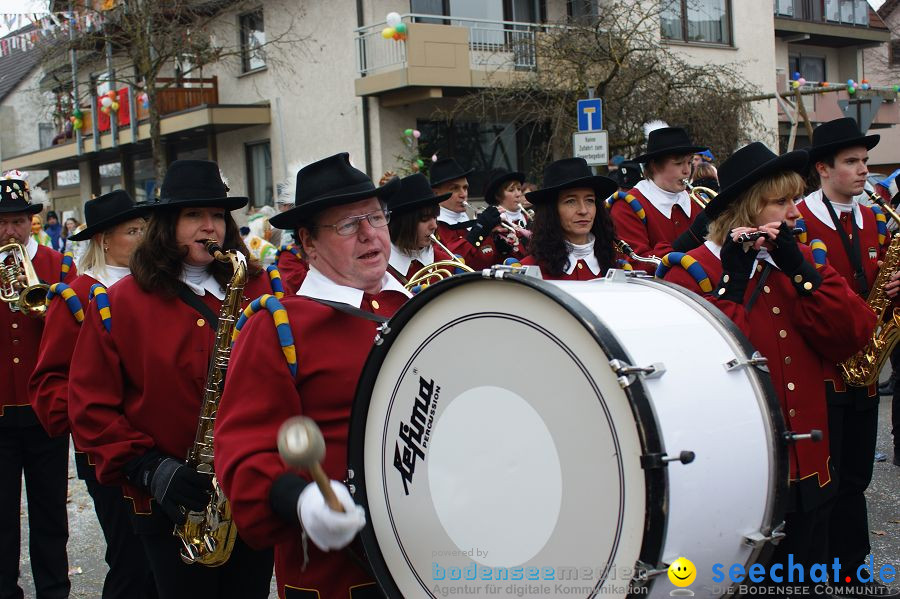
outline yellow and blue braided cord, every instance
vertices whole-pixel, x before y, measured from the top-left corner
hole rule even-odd
[[[70,271],[74,263],[74,256],[70,251],[64,254],[61,266],[60,278],[60,282],[64,281],[66,277]]]
[[[617,261],[617,268],[621,270],[632,271],[633,269],[632,265],[625,259],[619,258]]]
[[[671,252],[663,256],[662,261],[654,275],[658,278],[663,278],[666,273],[674,266],[679,266],[688,272],[694,279],[702,291],[706,293],[712,292],[713,286],[707,274],[700,264],[692,257],[682,252]]]
[[[273,319],[281,348],[292,376],[296,376],[298,367],[296,349],[286,310],[276,297],[270,294],[264,294],[250,303],[243,311],[236,324],[232,337],[232,345],[236,341],[244,325],[248,319],[263,308],[269,311]]]
[[[269,276],[271,285],[275,298],[280,299],[284,296],[285,293],[280,273],[275,265],[269,265],[266,269]]]
[[[879,246],[883,246],[887,237],[887,221],[884,213],[879,206],[873,205],[871,207],[875,215]]]
[[[611,208],[614,202],[618,200],[626,201],[645,226],[647,222],[645,212],[638,199],[633,195],[622,191],[618,191],[610,196],[607,200],[607,207]]]
[[[806,245],[807,241],[807,227],[804,218],[798,218],[794,226],[797,229],[801,229],[802,231],[797,237],[797,241]]]
[[[809,245],[812,251],[815,267],[818,269],[822,268],[826,263],[827,255],[827,248],[825,243],[819,239],[813,239]]]
[[[97,283],[91,286],[90,293],[90,298],[97,307],[99,313],[104,327],[108,333],[111,332],[111,310],[106,288],[102,285]]]
[[[284,251],[288,251],[298,258],[298,259],[302,259],[298,245],[291,243],[293,244],[283,245],[281,246],[276,253],[276,261]]]
[[[82,305],[77,295],[69,286],[64,283],[56,283],[51,285],[47,297],[48,304],[54,297],[61,296],[65,301],[67,306],[75,319],[79,324],[83,322],[84,314]]]

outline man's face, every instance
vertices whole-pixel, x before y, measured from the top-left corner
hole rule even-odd
[[[356,231],[349,235],[339,235],[334,227],[349,217],[376,213],[383,210],[378,198],[369,198],[349,204],[328,208],[316,216],[317,230],[315,239],[307,229],[299,229],[300,238],[309,263],[335,283],[373,293],[379,292],[390,254],[390,239],[388,226],[373,227],[367,219],[360,220]]]
[[[14,213],[0,213],[0,245],[7,244],[11,238],[18,243],[23,245],[27,242],[31,229],[32,220],[31,215],[25,212],[18,212]]]
[[[451,193],[452,195],[440,205],[454,212],[460,213],[465,211],[466,204],[469,186],[467,178],[463,177],[442,184],[433,188],[435,195],[440,195],[446,193]]]
[[[868,158],[868,150],[863,146],[841,149],[834,157],[834,167],[830,166],[826,163],[820,161],[816,163],[816,169],[819,175],[825,195],[834,200],[841,201],[848,201],[850,197],[862,193],[868,172],[867,166]]]

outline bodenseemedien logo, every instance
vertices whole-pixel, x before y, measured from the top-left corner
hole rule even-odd
[[[686,588],[692,584],[696,578],[697,572],[695,565],[685,557],[680,557],[671,563],[668,569],[668,576],[673,585],[680,587],[670,591],[670,596],[692,596],[695,594],[690,589]]]

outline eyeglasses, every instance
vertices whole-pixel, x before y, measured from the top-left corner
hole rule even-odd
[[[367,220],[370,225],[374,228],[379,228],[387,226],[390,220],[390,210],[378,210],[366,214],[346,217],[334,224],[318,225],[321,227],[326,227],[333,228],[338,235],[343,236],[349,236],[355,234],[359,229],[360,224],[362,220]]]

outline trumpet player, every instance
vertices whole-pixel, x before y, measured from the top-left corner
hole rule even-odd
[[[6,331],[6,337],[0,345],[0,378],[4,383],[0,392],[0,533],[0,597],[23,597],[23,591],[19,586],[21,482],[24,477],[28,498],[30,560],[37,594],[43,597],[68,597],[70,587],[66,549],[68,535],[66,506],[68,461],[68,437],[49,437],[39,423],[29,403],[28,382],[36,363],[45,320],[40,315],[43,302],[28,310],[20,301],[24,287],[38,282],[27,280],[21,273],[27,262],[42,283],[69,282],[77,275],[73,266],[62,276],[63,255],[48,247],[39,245],[31,236],[32,216],[40,212],[44,206],[32,202],[29,186],[24,179],[4,178],[0,180],[0,246],[8,247],[0,252],[0,266],[4,271],[2,282],[4,305],[0,306],[0,329]]]
[[[499,237],[499,243],[506,249],[506,253],[516,258],[521,258],[528,254],[527,247],[531,237],[531,229],[532,217],[523,206],[524,197],[522,188],[525,178],[523,173],[511,171],[503,168],[491,169],[483,193],[484,201],[489,205],[497,207],[500,212],[501,223],[507,230],[505,236]]]
[[[863,192],[868,173],[868,152],[879,143],[880,135],[863,135],[853,118],[841,118],[821,125],[813,131],[812,145],[808,148],[812,178],[819,181],[820,187],[805,197],[799,208],[807,227],[807,239],[821,239],[827,247],[828,262],[842,275],[853,292],[864,299],[868,297],[878,274],[889,241],[884,233],[880,233],[873,208],[860,203],[856,197]],[[845,384],[836,365],[829,362],[825,382],[832,460],[835,467],[838,491],[831,515],[829,539],[829,561],[837,558],[853,572],[865,561],[871,550],[865,492],[872,478],[876,440],[879,396],[875,384],[863,387]],[[840,589],[842,595],[869,594],[880,597],[900,596],[900,591],[890,595],[884,586],[874,580],[867,583],[851,582]],[[896,298],[898,285],[896,272],[884,290],[890,298]]]
[[[686,190],[685,180],[690,178],[693,154],[708,149],[693,143],[685,130],[677,127],[664,127],[650,132],[646,152],[634,160],[644,165],[644,179],[636,184],[628,193],[635,197],[636,202],[614,201],[610,208],[617,235],[631,246],[636,254],[645,257],[655,256],[660,257],[673,250],[685,252],[702,244],[705,238],[708,219],[701,208],[691,200]],[[652,275],[655,270],[651,264],[640,265]]]

